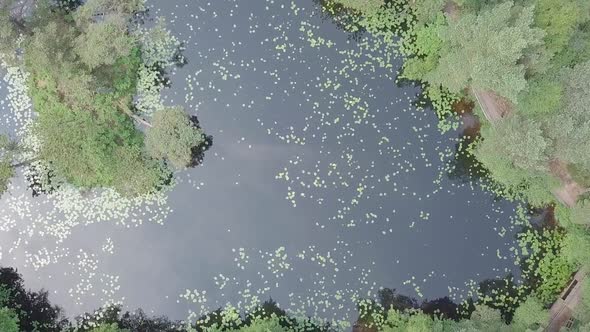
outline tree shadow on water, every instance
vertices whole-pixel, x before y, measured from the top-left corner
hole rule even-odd
[[[195,147],[191,150],[192,154],[192,161],[189,165],[190,168],[196,167],[202,164],[204,160],[205,152],[209,150],[213,145],[213,136],[204,134],[203,135],[204,140],[203,143]],[[196,115],[190,116],[190,120],[196,128],[201,129],[200,123]]]

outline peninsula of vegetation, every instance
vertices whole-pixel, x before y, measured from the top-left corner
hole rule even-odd
[[[142,1],[124,0],[56,1],[38,1],[31,7],[26,7],[26,2],[4,0],[0,2],[0,46],[5,63],[21,66],[28,76],[27,81],[36,114],[35,120],[24,128],[27,132],[21,142],[4,135],[1,140],[2,158],[0,162],[0,189],[6,190],[10,179],[15,173],[15,168],[27,165],[37,191],[48,192],[62,184],[72,185],[81,189],[112,188],[122,195],[133,197],[159,191],[172,181],[173,171],[196,165],[209,141],[195,119],[178,106],[166,107],[153,101],[166,82],[166,69],[183,61],[180,43],[167,32],[163,20],[147,30],[137,24],[144,10]]]

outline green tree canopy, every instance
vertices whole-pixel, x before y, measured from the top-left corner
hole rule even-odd
[[[116,323],[111,323],[113,324],[103,324],[98,327],[91,329],[90,332],[130,332],[130,330],[126,329],[120,329]]]
[[[527,50],[542,44],[543,30],[532,27],[534,7],[516,8],[512,2],[506,2],[476,14],[469,13],[464,15],[456,22],[451,21],[446,27],[441,28],[441,37],[444,43],[437,68],[426,76],[426,80],[432,84],[441,85],[456,93],[469,86],[481,89],[494,91],[516,103],[518,93],[526,88],[525,67],[521,62]]]
[[[566,162],[577,165],[583,169],[590,170],[590,144],[580,144],[580,142],[586,142],[590,137],[590,61],[576,65],[573,69],[563,69],[564,95],[564,103],[560,111],[547,118],[546,127],[547,136],[551,138],[552,142],[552,155]]]
[[[578,24],[582,19],[583,8],[581,5],[582,1],[576,0],[562,0],[558,1],[552,0],[536,0],[535,20],[536,25],[544,30],[547,33],[544,39],[547,49],[552,53],[557,53],[566,46],[569,40],[574,33]]]
[[[512,324],[516,330],[523,331],[535,331],[544,326],[545,323],[549,321],[549,312],[544,308],[544,304],[535,297],[529,296],[525,302],[521,303],[514,313]]]
[[[496,162],[502,160],[506,160],[512,163],[516,167],[526,170],[535,171],[541,171],[546,169],[548,161],[547,150],[549,144],[544,136],[540,124],[532,120],[516,115],[500,121],[497,125],[484,127],[481,134],[482,140],[476,149],[476,155],[483,164],[494,174]]]
[[[19,320],[17,315],[14,310],[3,306],[0,310],[0,331],[5,332],[20,332],[19,324]]]
[[[32,131],[40,142],[38,155],[59,179],[82,188],[113,188],[125,195],[134,196],[152,192],[161,188],[169,180],[170,174],[162,159],[179,168],[190,164],[191,149],[204,141],[201,130],[192,125],[187,115],[178,111],[166,112],[171,116],[164,119],[161,113],[154,118],[155,127],[148,132],[149,149],[146,148],[144,133],[135,126],[134,120],[141,119],[134,113],[133,98],[136,91],[140,68],[153,65],[154,58],[165,58],[160,61],[170,61],[179,55],[179,43],[175,40],[167,44],[162,40],[169,36],[162,23],[158,24],[154,32],[146,31],[141,41],[129,29],[133,14],[143,8],[141,0],[89,0],[72,12],[41,6],[33,17],[32,34],[26,36],[24,43],[24,68],[30,73],[29,82],[33,104],[38,115]],[[0,163],[0,180],[9,178],[12,174],[8,163]],[[142,59],[142,52],[150,56],[148,60]]]
[[[91,70],[102,65],[113,65],[117,59],[128,55],[135,43],[133,39],[127,32],[127,22],[126,18],[120,15],[112,15],[99,22],[93,22],[87,25],[85,32],[79,35],[74,42],[75,51],[83,63],[87,65]]]
[[[170,162],[175,168],[180,169],[189,166],[192,161],[193,150],[202,145],[205,141],[205,137],[201,129],[194,125],[185,111],[180,107],[171,107],[154,113],[152,123],[153,127],[147,131],[145,140],[146,148],[150,156],[157,159],[164,159]]]
[[[18,36],[18,32],[11,20],[10,13],[10,5],[13,1],[5,1],[2,3],[0,3],[0,56],[9,61],[14,59],[16,48],[16,44]]]

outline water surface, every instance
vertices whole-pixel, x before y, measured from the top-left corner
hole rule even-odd
[[[153,1],[150,15],[168,17],[172,32],[185,42],[188,63],[171,76],[172,89],[166,91],[166,103],[185,105],[215,141],[201,166],[178,174],[179,183],[166,199],[147,207],[119,208],[121,214],[98,219],[94,213],[81,207],[69,210],[47,197],[31,198],[22,179],[16,179],[12,191],[3,197],[0,239],[3,265],[17,266],[31,288],[45,287],[53,292],[51,299],[73,315],[96,307],[107,301],[123,301],[127,306],[183,319],[188,313],[217,308],[230,302],[242,309],[271,297],[286,309],[301,310],[328,319],[354,319],[354,299],[375,295],[379,287],[390,287],[408,295],[425,298],[463,295],[471,283],[506,274],[514,267],[509,252],[514,233],[510,220],[515,206],[481,190],[475,181],[465,182],[447,177],[459,132],[440,133],[434,111],[414,108],[418,87],[395,85],[395,78],[402,59],[388,58],[389,52],[368,35],[355,42],[328,20],[323,21],[313,1]],[[8,102],[3,104],[2,114],[10,114]],[[88,195],[76,199],[82,204],[88,204]],[[8,86],[2,82],[0,93],[5,94]]]

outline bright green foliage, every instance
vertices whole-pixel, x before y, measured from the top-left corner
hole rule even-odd
[[[535,331],[544,326],[544,325],[549,319],[549,312],[544,308],[544,304],[535,297],[532,296],[527,298],[525,302],[521,303],[514,313],[512,324],[515,329],[519,331],[526,331],[528,330]]]
[[[579,16],[581,12],[577,0],[537,0],[535,4],[535,22],[537,26],[543,29],[546,33],[544,40],[547,48],[551,53],[556,53],[565,47],[574,32],[579,20]]]
[[[574,227],[569,227],[568,232],[564,240],[562,252],[564,257],[566,257],[570,263],[577,268],[590,265],[590,235],[586,229],[578,226]]]
[[[525,256],[524,260],[520,262],[523,277],[527,280],[527,284],[533,288],[535,296],[544,303],[551,303],[560,292],[570,279],[574,271],[574,267],[562,251],[565,245],[565,232],[555,229],[544,229],[540,231],[529,229],[517,235],[521,252]]]
[[[445,21],[442,16],[438,16],[438,19],[433,23],[416,29],[416,39],[414,44],[415,48],[413,53],[419,56],[432,56],[437,54],[441,49],[443,45],[443,42],[439,35],[440,31],[445,25]]]
[[[117,59],[127,56],[134,44],[134,40],[127,34],[126,19],[118,15],[113,15],[108,17],[104,21],[90,23],[85,29],[84,33],[80,34],[74,42],[75,51],[85,65],[91,70],[102,65],[113,65]]]
[[[590,24],[585,24],[579,28],[581,29],[576,30],[570,40],[568,45],[553,57],[554,67],[558,68],[565,67],[572,67],[576,64],[590,60]]]
[[[581,169],[590,170],[590,144],[580,144],[580,142],[586,142],[590,136],[590,62],[586,62],[575,66],[573,69],[568,69],[564,70],[564,96],[565,106],[558,113],[547,119],[546,132],[553,142],[552,147],[553,155],[559,159],[575,165]]]
[[[173,41],[174,51],[151,50],[145,47],[164,47],[162,39],[169,36],[159,30],[152,34],[152,42],[142,44],[128,33],[128,26],[132,13],[143,8],[140,0],[89,0],[72,14],[73,19],[58,12],[48,11],[36,23],[33,34],[25,40],[25,66],[30,75],[30,89],[34,105],[38,115],[33,132],[41,142],[38,154],[55,172],[56,177],[81,188],[108,187],[128,196],[134,196],[149,193],[159,189],[169,180],[170,173],[163,164],[146,153],[143,133],[134,126],[132,98],[136,91],[139,69],[146,66],[141,56],[147,54],[165,55],[169,58],[177,55],[179,43]],[[180,149],[193,146],[185,141],[200,134],[192,143],[199,144],[203,139],[201,131],[187,126],[188,116],[170,112],[175,115],[179,132],[162,131],[164,127],[157,127],[149,134],[180,134],[181,141],[175,142],[175,136],[167,136],[167,141],[162,143],[170,145],[173,152],[160,155],[173,163],[178,162],[180,152],[185,153],[184,158],[190,158],[190,153]],[[0,164],[0,176],[10,176],[8,169]],[[167,123],[155,118],[159,125]]]
[[[433,21],[441,12],[443,8],[446,1],[444,0],[411,0],[410,4],[413,10],[413,13],[416,19],[417,26],[421,26],[429,23]]]
[[[256,319],[249,325],[233,331],[237,332],[290,332],[294,331],[293,329],[281,326],[281,323],[279,319],[276,315],[273,315],[269,318],[260,318]]]
[[[450,331],[474,331],[491,332],[512,331],[512,327],[509,327],[503,320],[498,310],[493,309],[486,306],[477,306],[477,310],[472,313],[470,320],[463,320],[457,323],[453,322],[449,325],[451,326]]]
[[[501,321],[501,315],[500,311],[489,307],[484,305],[478,305],[477,307],[476,305],[476,310],[472,313],[470,319],[480,322],[492,322]]]
[[[407,55],[413,55],[404,62],[402,77],[412,80],[423,80],[426,75],[437,67],[438,59],[438,54],[443,44],[439,36],[439,32],[445,21],[443,16],[439,15],[435,22],[415,29],[415,41],[403,44],[402,52]]]
[[[458,321],[434,318],[420,311],[401,312],[393,309],[388,311],[383,323],[378,330],[381,332],[399,332],[404,331],[420,332],[443,331],[481,331],[490,332],[513,331],[512,327],[507,325],[502,318],[499,310],[494,309],[484,305],[477,305],[475,310],[469,319],[465,319]]]
[[[158,161],[146,159],[142,150],[138,147],[134,147],[127,149],[118,149],[115,153],[116,162],[113,171],[114,182],[111,186],[118,192],[128,196],[135,196],[156,191],[163,187],[167,181],[172,176],[169,170]]]
[[[165,159],[171,163],[174,167],[180,169],[189,166],[192,160],[193,150],[197,148],[203,144],[205,140],[202,130],[194,125],[185,111],[180,107],[171,107],[154,113],[153,118],[153,128],[149,129],[147,133],[145,142],[147,151],[153,158],[160,159]]]
[[[569,113],[588,113],[590,110],[590,94],[587,92],[590,91],[590,61],[585,62],[577,65],[572,69],[563,69],[564,76],[566,100],[566,108]],[[579,114],[586,118],[590,118],[590,115],[584,114]]]
[[[0,331],[5,332],[20,332],[19,324],[19,320],[16,312],[12,309],[3,306],[0,310]]]
[[[525,54],[526,50],[542,44],[543,31],[539,29],[531,27],[533,22],[533,7],[525,7],[519,10],[513,6],[512,2],[506,2],[477,14],[467,14],[463,16],[456,22],[449,22],[448,26],[441,29],[441,37],[445,45],[442,49],[438,67],[425,77],[429,83],[446,86],[451,92],[459,92],[466,87],[470,86],[480,89],[494,91],[512,101],[517,102],[517,94],[526,88],[525,66],[518,62]]]
[[[142,155],[142,140],[141,133],[136,130],[132,122],[126,115],[115,108],[110,96],[98,96],[95,100],[95,115],[88,112],[73,112],[61,103],[44,102],[39,95],[40,91],[33,94],[34,100],[40,109],[36,130],[43,143],[40,153],[41,158],[51,163],[55,170],[69,182],[77,186],[89,188],[94,187],[119,187],[125,193],[136,191],[140,193],[148,192],[147,188],[153,189],[159,182],[158,169],[152,163]],[[129,176],[135,171],[134,177]]]
[[[129,330],[125,329],[119,329],[116,323],[112,323],[114,324],[104,324],[89,331],[92,332],[130,332]]]
[[[191,332],[201,331],[206,332],[310,332],[336,332],[327,324],[320,324],[306,317],[296,316],[291,316],[277,306],[276,302],[269,300],[260,305],[241,316],[237,309],[231,306],[211,312],[198,319],[188,331]]]
[[[539,123],[519,116],[512,116],[502,121],[496,125],[485,127],[482,131],[482,142],[477,146],[476,155],[486,168],[490,170],[495,177],[496,166],[495,165],[498,160],[510,162],[515,167],[532,171],[538,171],[546,169],[546,165],[548,161],[547,151],[548,143],[544,137]]]
[[[387,317],[380,331],[385,332],[403,331],[422,332],[428,332],[433,330],[434,322],[431,317],[421,312],[416,312],[411,314],[392,309],[387,312]]]
[[[431,57],[420,58],[416,57],[407,59],[404,63],[402,77],[406,79],[413,80],[421,80],[430,72],[435,69],[437,65],[437,61],[436,57],[430,56]]]
[[[549,159],[549,142],[546,138],[540,124],[534,120],[516,115],[506,119],[494,126],[484,126],[481,131],[482,140],[476,145],[473,153],[482,164],[489,172],[491,178],[501,185],[500,193],[512,197],[525,197],[530,204],[536,206],[542,206],[553,201],[551,189],[559,185],[558,181],[550,176],[546,170]]]
[[[545,77],[544,78],[531,81],[529,81],[529,85],[527,90],[523,91],[519,97],[519,101],[517,111],[520,114],[533,117],[538,116],[542,116],[557,111],[561,104],[563,95],[563,90],[561,82]]]

